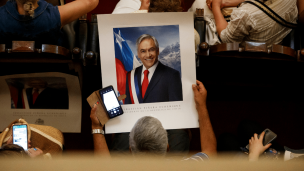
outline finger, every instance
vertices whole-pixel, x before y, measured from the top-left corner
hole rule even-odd
[[[251,141],[253,142],[254,141],[254,137],[251,137]]]
[[[263,141],[263,140],[265,133],[264,131],[263,131],[260,136],[259,140],[262,141]]]
[[[255,139],[258,139],[258,134],[255,133],[254,136]]]
[[[269,148],[272,144],[270,143],[264,146],[264,148],[265,150]]]
[[[197,80],[196,82],[199,88],[200,93],[201,91],[205,91],[206,90],[202,82],[201,82]]]
[[[98,105],[94,104],[91,110],[91,115],[94,115],[96,112],[97,106]]]

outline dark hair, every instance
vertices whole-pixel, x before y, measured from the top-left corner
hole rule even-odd
[[[181,4],[180,0],[151,0],[150,3],[149,12],[182,12],[183,10],[181,6]]]
[[[27,158],[28,156],[24,149],[21,147],[17,145],[13,144],[5,144],[7,145],[3,145],[0,149],[0,158],[19,157],[22,158]]]

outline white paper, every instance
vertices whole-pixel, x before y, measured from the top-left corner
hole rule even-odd
[[[152,103],[132,104],[122,105],[124,112],[124,114],[108,121],[106,125],[106,133],[129,132],[139,118],[146,116],[152,116],[158,118],[166,129],[195,128],[199,127],[197,113],[195,106],[192,88],[192,84],[195,84],[196,80],[195,53],[194,40],[193,13],[186,13],[159,13],[135,14],[98,15],[98,24],[100,47],[101,70],[103,87],[112,85],[117,93],[116,67],[115,60],[115,56],[113,28],[143,27],[152,26],[178,26],[179,32],[180,53],[181,61],[181,77],[182,85],[183,101]],[[137,51],[131,48],[135,56],[137,55]],[[161,46],[159,51],[163,50]],[[160,46],[163,42],[159,42]]]
[[[64,132],[77,133],[81,133],[81,122],[82,104],[80,87],[78,77],[66,74],[54,72],[47,73],[41,73],[23,74],[3,76],[0,77],[0,113],[1,117],[0,122],[0,129],[2,130],[8,126],[13,121],[20,118],[24,118],[29,124],[38,124],[52,126]],[[34,93],[34,87],[40,86],[36,84],[46,84],[38,88],[40,93],[32,106],[28,103],[33,103],[32,99],[29,99],[29,92]],[[18,97],[23,100],[23,104],[17,101]]]

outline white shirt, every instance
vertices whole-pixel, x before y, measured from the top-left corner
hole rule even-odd
[[[158,60],[153,66],[148,69],[149,72],[148,76],[148,80],[150,84],[150,79],[151,81],[153,75],[155,71],[157,66],[158,66],[159,62]],[[141,85],[144,79],[144,72],[146,69],[147,68],[143,65],[141,77]]]
[[[39,88],[38,94],[39,93],[40,94],[45,88]],[[34,94],[36,88],[33,88],[32,90],[32,94]]]
[[[278,23],[272,19],[261,10],[253,5],[251,4],[243,4],[238,8],[234,9],[231,15],[231,20],[226,28],[221,33],[220,37],[223,43],[240,42],[243,47],[246,41],[266,42],[268,48],[275,44],[280,44],[285,37],[290,33],[292,29],[283,26]],[[296,23],[298,13],[297,4],[297,0],[269,0],[264,3],[284,19],[289,22]]]
[[[117,4],[113,12],[112,13],[112,14],[116,14],[131,13],[139,9],[141,5],[141,1],[139,0],[120,0]]]

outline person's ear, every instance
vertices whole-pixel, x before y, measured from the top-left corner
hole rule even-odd
[[[169,152],[170,151],[169,146],[169,144],[167,144],[167,152]]]

